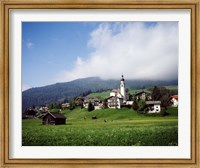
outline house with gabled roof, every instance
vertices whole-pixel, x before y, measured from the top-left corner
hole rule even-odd
[[[161,109],[161,101],[146,101],[147,111],[149,113],[160,113]]]
[[[86,108],[88,108],[88,104],[91,103],[92,103],[92,105],[96,108],[94,109],[99,109],[99,105],[101,104],[101,100],[99,98],[95,98],[85,97],[83,102],[83,106]]]
[[[172,105],[170,106],[177,107],[178,107],[178,95],[174,95],[169,98],[169,103]]]
[[[123,104],[123,99],[119,97],[115,96],[111,96],[106,99],[108,108],[113,108],[120,109],[122,104]]]
[[[65,118],[64,114],[56,112],[50,113],[52,112],[50,112],[46,113],[42,118],[42,121],[43,125],[64,125],[66,122],[66,116]]]
[[[142,91],[140,92],[139,92],[134,95],[137,100],[139,99],[146,100],[151,100],[151,92],[146,91]]]

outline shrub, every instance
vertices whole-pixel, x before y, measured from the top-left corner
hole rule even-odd
[[[168,113],[167,113],[166,109],[162,109],[160,113],[161,116],[165,116],[170,114]]]
[[[145,101],[141,99],[141,100],[138,101],[138,110],[140,111],[144,111],[144,110],[146,106]]]
[[[73,110],[75,107],[75,102],[72,98],[70,101],[69,108],[71,110]]]
[[[132,105],[133,110],[137,111],[139,107],[137,101],[135,99]]]
[[[103,107],[104,109],[108,108],[107,100],[103,100]]]

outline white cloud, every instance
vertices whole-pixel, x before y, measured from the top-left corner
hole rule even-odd
[[[22,86],[22,91],[24,91],[30,89],[32,87],[30,85],[23,83]]]
[[[57,81],[62,82],[76,79],[85,77],[98,76],[104,79],[119,79],[122,73],[123,73],[126,79],[139,79],[162,80],[170,80],[177,79],[178,75],[178,26],[177,22],[159,22],[152,26],[148,26],[142,22],[132,22],[127,23],[114,23],[116,24],[104,23],[100,24],[98,28],[91,32],[90,36],[90,40],[88,42],[88,47],[91,47],[95,50],[88,57],[84,59],[78,56],[75,65],[73,69],[69,71],[64,71],[59,74]]]
[[[26,47],[29,49],[33,47],[34,44],[33,43],[29,41],[29,42],[26,43]]]

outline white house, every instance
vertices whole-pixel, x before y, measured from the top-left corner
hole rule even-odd
[[[110,96],[115,96],[121,98],[123,98],[123,96],[120,91],[120,89],[114,89],[110,92]]]
[[[65,109],[70,107],[70,103],[64,103],[61,105],[63,110],[64,109]]]
[[[133,103],[133,101],[126,101],[126,105],[132,105]]]
[[[178,95],[174,95],[170,97],[169,100],[172,106],[174,107],[178,107]]]
[[[148,113],[160,113],[161,109],[161,101],[146,101],[146,102]]]
[[[113,108],[120,109],[123,102],[123,99],[116,96],[111,96],[106,99],[107,100],[107,104],[108,108]]]
[[[39,111],[44,112],[48,112],[49,109],[47,108],[49,107],[43,106],[39,108]]]
[[[84,98],[83,105],[84,108],[88,108],[88,105],[90,101],[95,108],[95,110],[98,109],[100,109],[102,105],[101,104],[99,99],[97,98]]]

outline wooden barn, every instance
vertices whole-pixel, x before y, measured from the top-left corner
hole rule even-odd
[[[64,114],[53,112],[55,113],[52,113],[48,112],[47,114],[43,116],[42,121],[43,119],[43,125],[64,125],[66,122],[66,116],[65,118]]]

